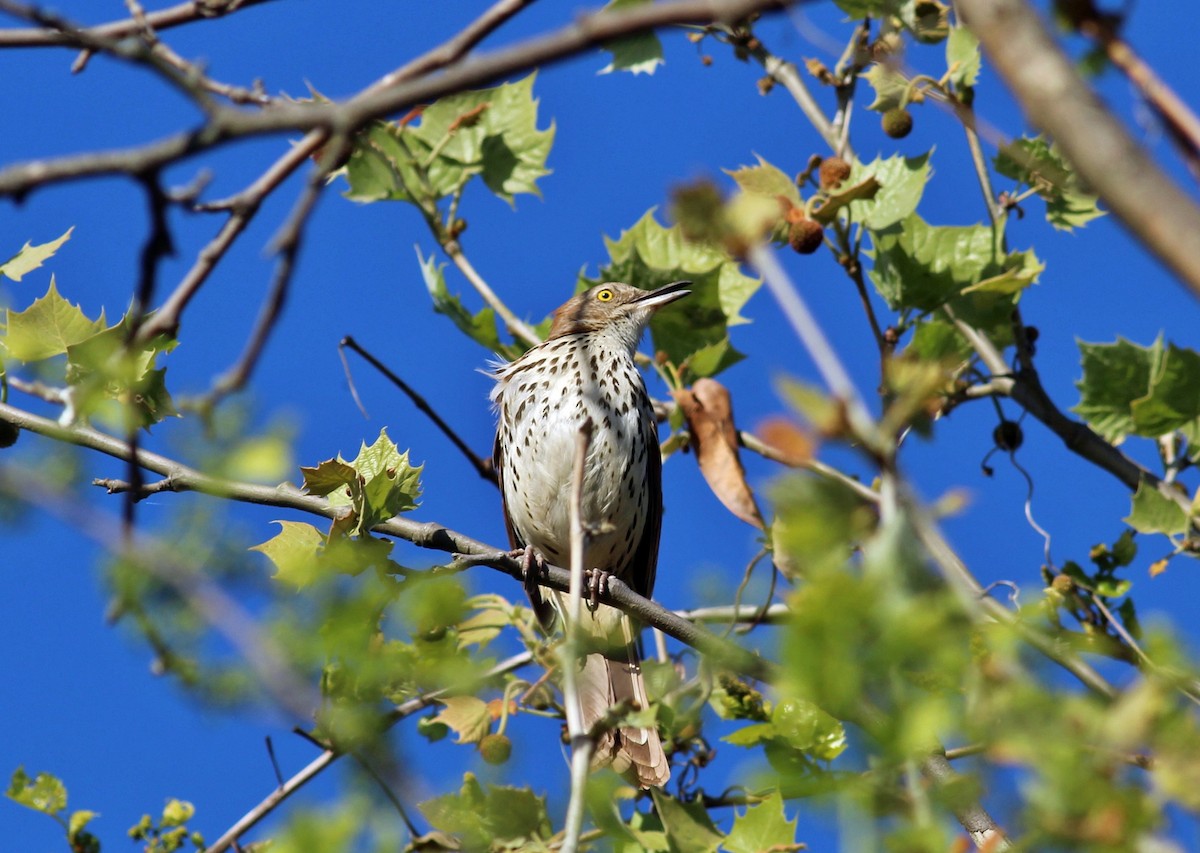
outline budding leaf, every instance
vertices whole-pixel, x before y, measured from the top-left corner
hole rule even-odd
[[[950,31],[946,44],[946,58],[950,79],[959,89],[974,87],[977,83],[981,66],[978,40],[971,31],[961,26],[956,26]]]

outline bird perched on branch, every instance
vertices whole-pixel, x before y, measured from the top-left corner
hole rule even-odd
[[[583,563],[594,589],[610,574],[649,598],[654,584],[662,515],[661,456],[653,407],[633,357],[640,337],[656,310],[688,294],[687,282],[676,282],[649,292],[620,282],[600,284],[576,296],[557,309],[547,340],[496,370],[492,399],[500,415],[494,457],[503,499],[507,530],[512,547],[526,552],[526,588],[539,619],[546,628],[567,611],[563,595],[551,592],[548,604],[531,565],[538,558],[559,566],[569,566],[571,547],[570,497],[577,435],[589,419],[593,430],[583,468],[582,513],[585,529]],[[643,709],[648,706],[638,647],[638,632],[629,617],[615,608],[598,604],[582,614],[579,633],[586,651],[579,677],[579,699],[584,731],[590,731],[612,706],[623,702]],[[598,737],[593,766],[611,763],[619,773],[632,768],[641,787],[664,786],[671,774],[656,727],[621,726]]]

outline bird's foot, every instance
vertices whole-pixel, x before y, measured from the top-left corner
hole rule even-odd
[[[599,598],[603,595],[607,595],[610,573],[598,568],[586,570],[585,577],[588,592],[587,605],[590,611],[594,612],[599,606]]]

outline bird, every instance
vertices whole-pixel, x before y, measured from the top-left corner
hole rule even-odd
[[[531,567],[537,559],[559,566],[569,566],[571,549],[570,496],[579,431],[590,420],[592,433],[584,463],[581,515],[588,530],[583,557],[593,590],[611,575],[648,599],[654,587],[662,517],[662,460],[653,405],[634,358],[639,340],[654,313],[688,294],[690,282],[680,281],[650,291],[619,282],[602,283],[581,292],[556,309],[547,338],[511,362],[496,364],[491,398],[499,417],[493,459],[502,495],[505,522],[511,547],[525,555],[525,586],[537,618],[548,631],[568,611],[564,595],[552,592],[548,603]],[[595,603],[581,613],[579,634],[586,650],[577,681],[583,729],[588,732],[616,704],[624,702],[639,708],[648,708],[638,640],[639,629],[627,615],[613,607]],[[670,779],[670,767],[656,727],[622,726],[597,736],[592,764],[635,775],[641,788],[661,787]]]

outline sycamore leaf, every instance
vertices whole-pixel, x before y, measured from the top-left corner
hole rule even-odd
[[[963,26],[956,26],[950,31],[946,44],[946,56],[949,78],[958,89],[974,87],[977,83],[981,66],[979,44],[978,40],[972,32]]]
[[[166,368],[156,369],[158,355],[172,352],[179,342],[174,338],[163,335],[134,345],[129,342],[129,318],[127,314],[119,323],[67,347],[66,379],[74,388],[76,409],[86,417],[100,418],[123,431],[131,427],[148,428],[168,417],[179,417],[165,382]]]
[[[423,110],[420,122],[409,130],[426,152],[423,162],[429,162],[428,173],[430,183],[437,198],[446,195],[477,173],[494,193],[511,204],[516,193],[539,194],[535,180],[549,173],[545,165],[555,134],[553,122],[545,131],[537,128],[538,101],[532,94],[535,73],[521,80],[492,88],[462,92],[440,99]]]
[[[1083,376],[1076,384],[1081,393],[1080,402],[1073,410],[1084,418],[1094,430],[1109,441],[1116,441],[1129,434],[1157,437],[1179,429],[1192,436],[1200,413],[1200,353],[1170,344],[1165,347],[1160,336],[1150,347],[1142,347],[1120,338],[1112,344],[1095,344],[1079,343],[1082,359]]]
[[[305,488],[312,494],[327,496],[333,505],[351,507],[351,515],[334,523],[337,530],[350,536],[361,537],[377,524],[416,507],[416,501],[420,494],[419,476],[423,466],[411,466],[407,450],[402,455],[388,436],[385,428],[371,447],[363,443],[355,460],[348,462],[339,455],[336,459],[325,460],[315,467],[302,467]]]
[[[1123,520],[1138,532],[1147,533],[1163,533],[1169,535],[1185,534],[1191,526],[1187,513],[1180,504],[1149,483],[1142,481],[1132,499],[1131,514]]]
[[[773,791],[768,797],[749,807],[742,813],[735,813],[732,829],[721,845],[730,853],[761,853],[768,850],[784,851],[795,847],[797,827],[797,819],[787,820],[782,797],[778,791]]]
[[[280,530],[277,535],[249,549],[265,554],[276,568],[274,578],[301,589],[322,577],[321,553],[326,537],[321,531],[307,523],[277,520]]]
[[[881,231],[872,231],[874,267],[868,273],[872,283],[893,309],[929,313],[948,303],[962,320],[984,332],[999,346],[1006,346],[1011,340],[1011,310],[1024,288],[1035,282],[1043,267],[1032,251],[997,254],[997,234],[987,226],[931,226],[914,213],[901,222]]]
[[[548,839],[552,834],[544,797],[537,796],[529,789],[495,785],[481,786],[473,774],[467,773],[460,791],[439,796],[419,804],[418,808],[434,828],[453,835],[461,840],[461,848],[469,850],[507,849],[513,842],[520,840],[527,844]]]
[[[375,121],[356,137],[354,147],[341,174],[349,184],[345,196],[355,201],[397,200],[425,204],[436,201],[436,195],[419,167],[418,155],[424,152],[415,145],[405,127],[394,123]]]
[[[745,522],[760,529],[764,527],[762,517],[750,487],[739,455],[737,431],[734,424],[731,399],[728,390],[714,379],[701,378],[689,389],[680,389],[672,392],[677,403],[683,410],[689,426],[698,464],[712,491],[729,511]]]
[[[455,696],[437,700],[444,705],[443,710],[432,719],[449,727],[457,736],[456,743],[477,743],[489,732],[492,719],[486,702],[474,696]]]
[[[18,253],[0,265],[0,277],[5,277],[15,281],[20,281],[24,275],[38,268],[58,250],[70,237],[73,231],[73,226],[55,240],[43,244],[35,245],[27,241]]]
[[[81,342],[106,329],[103,311],[97,320],[90,320],[77,305],[72,305],[58,293],[53,276],[47,293],[23,312],[15,312],[8,308],[6,314],[6,333],[0,340],[12,358],[27,362],[38,361],[65,353],[70,346]]]
[[[716,853],[724,837],[714,824],[702,802],[683,802],[672,797],[659,788],[651,788],[651,795],[673,853]]]
[[[767,161],[759,155],[755,155],[758,162],[756,166],[742,166],[735,170],[724,170],[738,185],[745,192],[775,198],[783,197],[794,206],[802,207],[804,203],[795,181],[781,170]]]
[[[743,275],[735,261],[722,251],[712,246],[686,241],[678,225],[667,229],[657,222],[651,209],[617,240],[605,239],[611,261],[601,266],[595,279],[580,274],[580,290],[605,281],[622,281],[648,290],[679,280],[691,280],[691,294],[658,312],[650,324],[655,351],[664,351],[673,363],[687,366],[690,377],[710,376],[741,359],[741,355],[729,345],[729,327],[749,322],[738,312],[762,282]]]
[[[900,0],[835,0],[836,6],[851,19],[860,19],[866,17],[882,18],[899,13]]]
[[[612,61],[598,73],[605,74],[615,71],[628,71],[636,75],[640,73],[651,74],[664,62],[662,45],[656,34],[651,30],[605,43],[601,47],[612,54]],[[644,4],[652,0],[612,0],[605,6],[603,11],[612,11]]]
[[[1107,213],[1099,207],[1098,196],[1086,190],[1070,165],[1055,146],[1050,144],[1041,136],[1030,138],[1021,138],[1003,147],[994,159],[994,165],[999,173],[1035,190],[1046,204],[1046,218],[1056,228],[1069,231]]]
[[[67,792],[64,784],[56,777],[48,773],[39,773],[37,777],[31,779],[25,772],[22,767],[18,767],[12,775],[6,796],[16,802],[34,810],[50,815],[56,815],[67,807]]]
[[[457,624],[458,642],[460,649],[475,645],[481,649],[501,633],[502,629],[513,624],[513,604],[502,596],[495,594],[482,594],[468,599],[465,603],[465,608],[475,611],[473,615]]]
[[[898,154],[886,159],[878,158],[867,164],[854,162],[848,182],[852,184],[859,184],[868,177],[873,177],[879,186],[878,192],[868,199],[855,202],[851,207],[851,215],[871,231],[881,231],[903,220],[915,211],[931,174],[929,163],[932,151],[916,157],[907,157]]]

